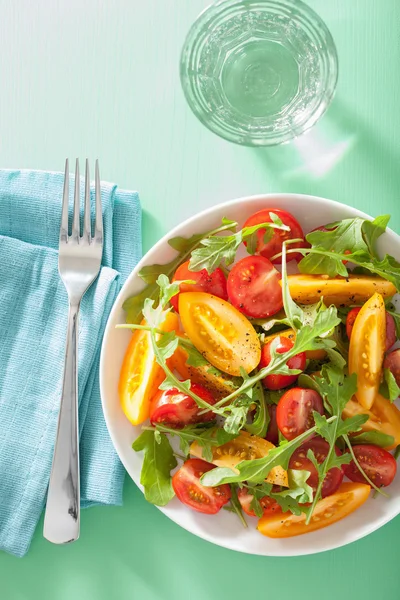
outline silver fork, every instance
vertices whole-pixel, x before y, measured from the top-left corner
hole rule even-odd
[[[69,310],[62,395],[58,423],[58,427],[48,492],[43,535],[49,541],[58,544],[72,542],[78,539],[80,526],[80,491],[79,450],[77,356],[78,342],[78,318],[81,299],[98,275],[101,263],[103,244],[103,229],[100,182],[98,161],[96,161],[95,184],[95,203],[96,213],[94,238],[91,233],[90,190],[89,165],[86,159],[84,215],[83,236],[80,235],[80,189],[79,160],[76,161],[74,203],[72,234],[68,236],[69,170],[69,163],[66,159],[61,223],[59,242],[59,273],[68,293],[69,303]]]

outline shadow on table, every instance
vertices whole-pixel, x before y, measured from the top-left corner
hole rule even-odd
[[[388,148],[373,128],[373,124],[368,124],[342,101],[337,97],[329,110],[317,125],[308,132],[288,144],[271,148],[252,149],[265,168],[268,176],[278,181],[279,185],[291,191],[310,193],[323,196],[327,194],[327,189],[340,189],[351,186],[356,179],[362,186],[368,181],[369,204],[376,207],[377,212],[382,211],[386,202],[390,209],[390,203],[397,196],[400,182],[400,151]],[[356,199],[352,198],[349,202],[362,208],[364,199],[360,198]],[[382,206],[382,195],[384,199]]]
[[[156,244],[155,243],[165,234],[165,229],[162,223],[158,220],[157,216],[151,213],[146,210],[142,210],[142,237],[143,255]]]

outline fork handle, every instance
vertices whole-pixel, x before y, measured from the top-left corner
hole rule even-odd
[[[64,544],[79,539],[80,521],[80,485],[79,462],[78,405],[77,357],[78,345],[78,325],[79,303],[70,303],[69,310],[63,384],[56,440],[48,492],[43,534],[46,539],[55,544]]]

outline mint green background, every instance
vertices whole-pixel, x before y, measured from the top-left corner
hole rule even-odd
[[[287,146],[268,149],[239,148],[217,138],[197,122],[185,104],[178,78],[179,53],[186,31],[208,0],[0,0],[0,166],[61,170],[66,156],[99,157],[103,178],[139,190],[144,210],[144,251],[180,220],[206,207],[242,195],[266,192],[301,192],[329,197],[375,214],[392,212],[394,229],[400,232],[400,175],[399,60],[399,0],[313,0],[309,2],[328,23],[338,47],[340,71],[337,95],[329,112],[310,134]],[[394,599],[400,596],[399,557],[400,517],[367,538],[344,548],[317,556],[283,559],[246,556],[213,546],[190,535],[145,502],[135,485],[127,480],[123,508],[96,508],[83,512],[81,538],[74,546],[54,547],[42,538],[40,523],[29,553],[23,560],[0,553],[0,598],[6,600],[132,600],[207,599],[260,597],[303,600],[320,597],[370,600],[378,594]]]

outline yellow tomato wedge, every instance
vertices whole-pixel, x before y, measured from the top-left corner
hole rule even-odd
[[[173,371],[175,370],[183,380],[189,379],[193,382],[202,385],[211,392],[216,399],[221,399],[227,396],[234,390],[231,379],[229,375],[213,373],[209,365],[205,365],[196,367],[186,364],[188,355],[184,348],[178,346],[173,356],[168,359],[168,366]]]
[[[287,329],[274,334],[264,337],[264,342],[265,344],[271,341],[278,336],[286,337],[294,342],[296,335],[295,331],[292,329]],[[306,352],[306,358],[312,360],[321,360],[326,358],[326,352],[323,350],[310,350]]]
[[[221,446],[212,448],[213,456],[212,462],[217,466],[230,468],[237,472],[235,468],[238,463],[245,460],[253,460],[259,458],[265,457],[271,449],[275,447],[273,444],[257,436],[251,435],[247,432],[241,431],[238,437],[227,443]],[[270,471],[266,481],[275,485],[288,487],[288,479],[287,472],[278,465]],[[204,459],[201,446],[197,442],[193,442],[190,448],[190,452],[193,456]]]
[[[165,377],[163,369],[156,362],[151,342],[150,333],[144,330],[135,330],[133,334],[125,355],[120,374],[118,391],[122,408],[127,418],[132,424],[137,425],[145,421],[149,416],[150,403],[159,386]],[[179,322],[176,315],[169,312],[160,327],[164,332],[177,330]],[[141,324],[146,325],[145,320]]]
[[[380,294],[376,293],[362,307],[355,320],[350,341],[348,365],[350,374],[357,373],[357,388],[356,397],[359,403],[366,409],[370,409],[378,392],[381,379],[385,349],[386,329],[386,317],[384,300]]]
[[[390,282],[379,277],[359,275],[350,275],[346,278],[342,277],[328,278],[323,275],[315,275],[297,274],[288,276],[289,288],[293,300],[301,304],[312,304],[318,302],[323,295],[325,305],[335,304],[335,306],[346,305],[361,304],[365,302],[376,293],[378,293],[385,298],[393,296],[396,292],[395,286]]]
[[[350,418],[359,414],[367,414],[369,417],[368,421],[362,425],[361,429],[365,432],[370,431],[378,431],[391,436],[395,439],[392,445],[385,448],[388,451],[393,449],[400,444],[400,410],[388,400],[378,393],[370,410],[365,409],[357,402],[355,398],[350,400],[347,404],[342,414],[343,419]]]
[[[368,498],[371,489],[369,485],[358,483],[346,483],[341,484],[337,492],[317,502],[310,524],[306,525],[306,515],[296,516],[289,512],[285,513],[271,514],[264,515],[258,522],[258,530],[264,535],[271,538],[284,538],[296,536],[311,532],[328,526],[342,519],[352,513],[364,503]]]
[[[179,311],[183,327],[187,335],[197,349],[214,366],[224,372],[239,377],[241,367],[248,373],[259,365],[261,354],[260,342],[254,328],[245,316],[227,302],[222,299],[207,293],[199,292],[188,292],[179,294]]]

